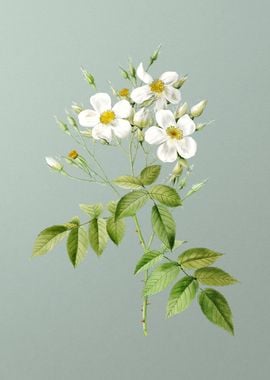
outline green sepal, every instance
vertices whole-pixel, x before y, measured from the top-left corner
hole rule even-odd
[[[185,196],[185,198],[186,198],[197,192],[202,189],[202,188],[206,183],[208,181],[207,179],[203,181],[192,186],[190,190],[189,190]]]

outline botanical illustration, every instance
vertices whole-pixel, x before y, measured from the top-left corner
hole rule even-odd
[[[82,262],[88,253],[100,256],[106,250],[112,250],[121,243],[125,235],[134,233],[134,229],[126,229],[127,217],[133,220],[141,249],[138,253],[138,247],[131,247],[129,253],[138,258],[134,273],[137,277],[143,276],[142,301],[141,321],[143,332],[147,335],[148,327],[149,298],[170,286],[165,315],[170,318],[184,311],[196,298],[202,312],[208,320],[232,334],[234,330],[231,309],[224,295],[216,288],[233,284],[237,282],[235,278],[215,265],[222,257],[222,253],[213,249],[189,246],[192,242],[186,242],[177,227],[177,223],[181,220],[181,208],[185,201],[203,187],[206,181],[189,186],[190,176],[193,168],[189,161],[197,152],[196,133],[203,133],[209,123],[198,121],[208,103],[203,100],[190,107],[181,97],[182,87],[187,80],[187,76],[180,76],[175,71],[165,71],[155,78],[151,73],[152,65],[158,60],[160,48],[151,55],[148,64],[140,63],[135,67],[130,59],[127,69],[121,67],[121,73],[128,83],[125,88],[115,89],[110,82],[108,92],[98,91],[94,76],[86,70],[82,69],[84,77],[93,92],[90,96],[90,104],[84,107],[77,103],[73,103],[65,121],[57,120],[57,125],[71,138],[75,145],[73,150],[62,156],[46,157],[47,164],[55,173],[81,181],[89,182],[89,186],[105,185],[111,196],[111,202],[96,203],[89,199],[89,203],[78,205],[85,217],[81,220],[76,216],[61,224],[53,225],[40,232],[34,244],[33,256],[40,256],[50,252],[61,240],[66,239],[66,250],[71,263],[75,268]],[[96,145],[102,147],[113,161],[114,150],[120,150],[124,161],[129,163],[129,172],[120,173],[113,179],[103,166],[102,158],[96,157]],[[145,222],[151,223],[152,229],[150,236],[146,236]]]

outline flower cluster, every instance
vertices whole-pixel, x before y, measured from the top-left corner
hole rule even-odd
[[[147,321],[149,298],[165,289],[174,282],[169,295],[165,314],[169,318],[184,311],[194,300],[196,295],[203,314],[213,323],[233,334],[234,330],[231,310],[223,294],[208,286],[225,286],[237,283],[236,278],[219,268],[211,266],[223,256],[215,250],[199,247],[192,248],[179,252],[186,241],[179,234],[176,217],[172,210],[181,207],[188,197],[200,190],[206,182],[205,180],[192,186],[186,191],[192,167],[187,161],[197,153],[197,144],[193,137],[194,133],[205,127],[207,123],[197,123],[196,118],[201,116],[206,106],[206,99],[190,107],[182,101],[180,91],[187,78],[172,71],[167,71],[157,77],[153,77],[148,72],[151,66],[158,58],[159,50],[152,54],[146,70],[141,62],[136,69],[130,61],[128,70],[121,68],[122,76],[128,80],[128,85],[117,91],[111,86],[115,102],[108,93],[97,91],[94,75],[82,69],[85,80],[96,91],[90,98],[90,107],[86,108],[76,103],[72,104],[72,112],[68,113],[66,122],[57,120],[57,125],[79,145],[78,150],[73,148],[58,159],[46,157],[47,165],[56,172],[76,180],[103,185],[113,192],[114,198],[106,204],[91,198],[90,203],[79,205],[87,220],[82,221],[76,216],[61,224],[57,224],[40,231],[33,248],[33,256],[41,256],[52,250],[59,242],[66,238],[66,249],[71,263],[75,268],[84,260],[89,250],[100,257],[110,244],[119,245],[126,234],[126,218],[132,218],[142,251],[142,255],[135,266],[134,275],[144,273],[142,300],[142,326],[144,334],[147,335]],[[113,179],[98,159],[96,144],[119,149],[130,166],[130,171]],[[151,206],[150,217],[152,227],[151,236],[146,236],[148,231],[144,227],[145,220],[140,221],[140,210],[147,204]],[[162,165],[158,160],[167,163],[177,162],[164,176],[161,170],[168,169],[168,165]]]
[[[78,116],[79,122],[82,127],[92,128],[92,137],[96,140],[104,140],[110,144],[114,137],[121,139],[126,138],[132,131],[133,126],[137,127],[146,126],[149,120],[149,115],[152,111],[154,117],[155,123],[148,128],[144,133],[145,143],[158,145],[157,154],[158,158],[164,162],[172,162],[176,161],[178,157],[188,159],[194,156],[197,150],[197,145],[194,139],[190,135],[194,133],[196,128],[192,115],[187,112],[180,117],[178,112],[167,109],[171,106],[178,106],[181,100],[181,95],[177,85],[179,81],[179,75],[175,72],[169,71],[162,74],[159,78],[155,79],[145,70],[141,62],[136,71],[136,78],[142,81],[145,85],[133,88],[131,94],[127,88],[118,91],[119,98],[126,97],[117,102],[112,106],[111,97],[106,93],[97,93],[89,98],[92,109],[86,109],[80,112]],[[204,108],[206,104],[205,102],[199,107]]]

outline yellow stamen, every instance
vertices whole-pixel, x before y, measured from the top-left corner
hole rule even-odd
[[[114,119],[115,121],[115,114],[112,110],[108,110],[104,112],[100,115],[100,121],[101,123],[107,125],[105,124],[110,124]]]
[[[183,132],[180,128],[173,126],[171,126],[166,129],[166,131],[167,135],[171,138],[173,139],[180,140],[183,138]]]
[[[78,156],[78,152],[75,150],[73,150],[69,152],[68,155],[69,158],[76,159]]]
[[[125,97],[129,96],[129,89],[127,88],[124,88],[120,89],[118,93],[120,95],[118,96]]]
[[[164,90],[164,86],[165,88],[164,82],[159,79],[158,80],[154,80],[150,85],[150,87],[151,91],[159,94],[163,92]]]

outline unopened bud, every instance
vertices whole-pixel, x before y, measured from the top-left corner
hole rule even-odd
[[[140,128],[144,128],[148,126],[150,122],[149,113],[149,111],[144,108],[142,108],[134,114],[133,121],[134,125],[138,126]]]
[[[83,109],[84,108],[80,105],[76,103],[73,103],[71,107],[73,111],[77,114],[79,114]]]
[[[181,77],[174,83],[173,87],[177,88],[175,89],[180,89],[186,81],[188,78],[188,76],[186,75],[182,77]]]
[[[89,85],[94,86],[92,87],[96,88],[95,80],[93,75],[83,68],[81,68],[81,70],[85,79]]]
[[[130,79],[129,73],[124,69],[121,67],[120,66],[120,71],[122,76],[123,76],[124,79]]]
[[[63,165],[59,162],[53,158],[51,157],[46,157],[45,159],[48,166],[52,169],[56,171],[61,172],[63,168]]]
[[[181,161],[178,161],[175,166],[172,172],[173,175],[176,176],[180,176],[183,170],[183,165],[179,162]]]
[[[189,108],[187,103],[186,102],[182,104],[177,110],[175,115],[176,117],[176,119],[178,119],[187,113],[188,113]]]
[[[207,124],[208,123],[200,123],[196,125],[196,131],[202,130]]]
[[[84,129],[86,130],[81,130],[80,133],[81,135],[87,138],[91,138],[92,136],[92,129]]]
[[[67,115],[67,119],[70,125],[75,128],[77,129],[78,128],[76,120],[71,116],[69,115]]]
[[[136,70],[131,61],[129,61],[129,72],[131,77],[135,79],[136,77]]]
[[[202,100],[191,108],[191,113],[190,111],[191,116],[195,117],[199,117],[203,112],[206,107],[207,103],[207,100]]]
[[[58,119],[59,118],[55,117],[56,122],[59,128],[63,131],[69,135],[70,135],[70,132],[68,128],[67,124],[66,124]]]
[[[152,54],[150,58],[150,64],[151,64],[157,60],[158,59],[161,47],[161,45],[160,45],[157,50],[155,50]]]

